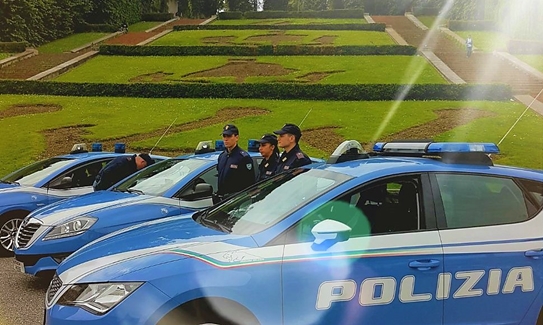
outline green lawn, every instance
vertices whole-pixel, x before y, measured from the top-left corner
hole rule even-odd
[[[543,55],[517,55],[518,58],[525,62],[529,64],[540,71],[543,72]]]
[[[338,127],[335,132],[346,139],[354,139],[364,142],[370,142],[409,128],[429,122],[436,118],[435,110],[455,108],[470,108],[495,112],[496,116],[479,119],[444,133],[437,132],[433,138],[439,141],[469,141],[498,142],[524,110],[524,106],[513,102],[454,102],[438,101],[416,102],[354,102],[301,101],[226,99],[153,99],[131,98],[98,98],[0,95],[0,111],[6,109],[15,104],[56,104],[62,106],[62,110],[56,112],[21,116],[0,119],[0,128],[10,137],[0,137],[0,174],[6,174],[35,160],[45,150],[45,140],[40,131],[48,129],[85,124],[96,125],[86,128],[87,143],[158,130],[166,130],[176,117],[175,125],[212,117],[219,109],[242,107],[268,109],[268,114],[258,116],[237,118],[175,134],[166,134],[157,147],[164,149],[193,148],[198,141],[217,139],[223,124],[233,122],[241,129],[240,140],[244,147],[248,139],[260,137],[263,133],[278,129],[286,122],[300,123],[311,109],[302,126],[302,130],[323,127]],[[543,169],[543,127],[543,118],[529,110],[501,145],[503,156],[495,156],[498,163]],[[309,146],[302,137],[301,148],[314,157],[326,157],[330,154]],[[150,148],[155,144],[159,136],[128,144],[134,148]],[[66,150],[71,149],[71,144],[66,143]]]
[[[227,41],[234,45],[267,44],[272,44],[272,39],[276,39],[276,44],[309,44],[318,45],[323,44],[316,39],[325,36],[334,36],[332,45],[391,45],[395,44],[388,34],[383,32],[365,31],[344,31],[302,30],[274,31],[260,30],[198,30],[194,31],[183,31],[173,32],[166,35],[151,43],[152,46],[170,45],[217,45],[216,41],[213,43],[204,43],[203,38],[222,38],[226,37],[231,38]],[[264,36],[266,39],[260,40],[254,38]],[[278,33],[283,35],[276,35]]]
[[[254,65],[239,66],[238,70],[243,70],[244,82],[256,83],[261,82],[307,82],[307,73],[329,73],[328,76],[317,82],[324,84],[392,83],[408,84],[413,83],[425,84],[430,83],[446,83],[442,76],[428,63],[423,58],[415,56],[267,56],[253,58],[259,64],[270,64],[274,66],[260,66],[253,69]],[[204,79],[209,82],[234,82],[235,76],[232,71],[221,72],[217,71],[211,76],[187,76],[187,74],[204,71],[220,67],[228,63],[229,59],[239,60],[244,58],[232,58],[223,56],[197,57],[140,57],[98,56],[58,77],[56,81],[79,82],[104,82],[108,83],[149,82],[167,82],[171,83],[195,81]],[[131,79],[139,76],[157,73],[167,74],[159,81],[151,77],[137,80]],[[268,75],[273,71],[282,67],[289,70],[280,71],[283,75]],[[267,73],[266,77],[259,74],[263,72]]]
[[[142,32],[154,27],[158,25],[163,22],[149,22],[143,21],[130,25],[129,28],[128,27],[129,32]]]
[[[432,28],[436,22],[436,21],[438,17],[436,16],[417,16],[416,18],[429,28]],[[441,27],[439,26],[447,25],[448,20],[446,19],[442,19],[436,27]]]
[[[474,46],[479,49],[487,52],[498,51],[507,51],[506,43],[509,39],[507,35],[502,33],[497,32],[485,31],[454,31],[464,39],[466,39],[470,34],[472,38]]]
[[[4,59],[11,56],[13,54],[7,53],[0,53],[0,60]]]
[[[276,25],[287,24],[304,25],[327,24],[367,24],[366,20],[362,18],[356,19],[336,19],[314,18],[291,18],[285,19],[282,18],[278,19],[251,19],[229,20],[215,20],[210,24],[217,25]]]
[[[43,45],[38,48],[39,53],[57,53],[68,52],[72,50],[97,40],[109,34],[107,33],[77,33],[49,43]]]

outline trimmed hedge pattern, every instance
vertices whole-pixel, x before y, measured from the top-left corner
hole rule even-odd
[[[370,24],[317,24],[305,25],[299,24],[271,25],[273,24],[265,25],[177,25],[173,27],[174,31],[193,30],[346,30],[369,31],[377,31],[384,32],[387,24],[381,23],[372,23]]]
[[[0,42],[0,52],[9,53],[17,53],[24,52],[26,49],[27,44],[24,42]]]
[[[509,100],[512,95],[510,86],[501,84],[489,85],[458,85],[454,84],[446,85],[441,84],[407,85],[384,84],[336,85],[280,83],[256,84],[202,84],[198,83],[172,84],[137,83],[129,84],[89,83],[74,83],[43,81],[0,80],[0,94],[32,94],[39,95],[127,97],[152,98],[248,98],[271,99],[339,100],[366,100],[371,101],[396,100],[400,94],[407,93],[405,100],[487,100],[500,101]]]
[[[106,33],[115,32],[119,30],[119,27],[107,24],[96,24],[82,23],[75,28],[76,32],[93,32]]]
[[[222,12],[218,14],[218,20],[239,19],[259,19],[282,18],[364,18],[364,9],[339,9],[337,10],[309,11],[263,11],[257,12],[253,11],[247,12]]]
[[[262,56],[311,55],[415,55],[418,49],[412,46],[394,45],[370,46],[323,46],[301,45],[284,45],[236,46],[137,46],[115,45],[102,45],[100,48],[100,54],[107,55],[136,56],[214,56],[218,55],[239,56]]]

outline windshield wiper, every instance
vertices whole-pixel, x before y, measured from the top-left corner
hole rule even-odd
[[[126,192],[132,193],[140,195],[144,195],[145,193],[143,191],[135,189],[127,189]]]

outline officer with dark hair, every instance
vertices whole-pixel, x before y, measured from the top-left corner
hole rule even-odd
[[[142,152],[142,154],[130,156],[121,156],[114,159],[101,169],[96,178],[93,185],[94,191],[104,190],[107,189],[116,183],[141,169],[151,165],[155,162],[148,154]]]
[[[287,170],[298,167],[311,164],[310,158],[304,153],[301,150],[298,143],[302,135],[300,128],[294,124],[289,124],[287,123],[279,130],[273,132],[279,136],[278,141],[278,146],[284,150],[279,159],[278,164],[276,169],[276,173],[280,173]]]
[[[259,151],[263,158],[259,166],[259,175],[257,181],[260,181],[268,178],[274,175],[277,167],[279,157],[279,153],[277,137],[272,134],[266,134],[256,141],[259,142]]]
[[[220,202],[227,196],[240,191],[250,186],[255,183],[255,176],[253,168],[253,161],[249,154],[238,146],[239,134],[238,128],[235,125],[229,124],[223,127],[222,133],[225,149],[219,156],[217,168],[218,172],[218,187],[217,192],[214,196],[214,203]]]

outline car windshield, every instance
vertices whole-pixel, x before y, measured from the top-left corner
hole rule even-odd
[[[159,196],[163,194],[176,184],[191,174],[197,169],[206,164],[207,160],[197,159],[169,159],[155,164],[131,177],[116,187],[115,190],[120,191],[136,192],[137,193],[155,196]]]
[[[206,226],[226,232],[241,235],[250,235],[263,231],[284,219],[294,211],[310,202],[317,197],[350,179],[352,177],[342,174],[314,169],[295,169],[290,172],[280,174],[245,191],[239,193],[224,203],[214,208],[207,210],[196,216],[196,221]]]
[[[14,183],[19,184],[25,186],[33,186],[45,177],[58,171],[63,169],[63,168],[71,163],[74,160],[70,158],[57,158],[52,158],[35,163],[16,171],[2,178],[0,181],[6,183]]]

